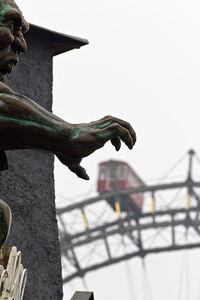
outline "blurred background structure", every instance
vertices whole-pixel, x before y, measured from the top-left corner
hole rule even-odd
[[[169,176],[183,161],[186,157],[182,158],[177,162],[157,184],[151,185],[145,184],[129,165],[123,162],[117,161],[110,161],[104,162],[99,165],[99,169],[97,186],[98,196],[91,198],[86,198],[81,201],[65,207],[57,209],[60,231],[60,236],[63,270],[63,281],[65,285],[74,278],[81,277],[85,286],[85,275],[89,272],[133,258],[137,257],[141,257],[144,270],[146,273],[145,257],[149,254],[153,254],[188,249],[200,248],[200,181],[193,178],[193,171],[196,164],[200,168],[200,160],[194,150],[189,150],[187,157],[188,164],[185,179],[180,181],[169,181]],[[183,284],[187,287],[188,282],[181,278],[179,284]],[[147,300],[151,296],[147,290]],[[187,277],[189,269],[185,270]]]

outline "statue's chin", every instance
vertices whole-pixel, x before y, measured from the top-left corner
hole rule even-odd
[[[11,73],[14,67],[15,66],[11,63],[9,63],[7,67],[6,73]]]
[[[17,63],[12,61],[13,62],[8,62],[8,63],[5,67],[1,68],[0,69],[0,82],[5,82],[4,76],[7,74],[10,74],[14,68]]]
[[[3,76],[0,72],[0,82],[4,82],[3,83],[5,82],[4,74]]]
[[[0,69],[0,73],[4,75],[11,73],[14,67],[15,67],[15,63],[11,62],[9,62],[5,67]]]

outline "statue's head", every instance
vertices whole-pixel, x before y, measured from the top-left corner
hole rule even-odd
[[[21,12],[15,2],[11,0],[0,0],[0,76],[4,75],[11,72],[13,68],[18,62],[20,53],[25,52],[27,47],[23,34],[28,30],[29,26],[27,22],[25,21]]]

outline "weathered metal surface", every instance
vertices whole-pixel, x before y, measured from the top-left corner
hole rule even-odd
[[[11,72],[15,66],[19,61],[19,55],[27,50],[27,45],[23,34],[28,30],[29,25],[23,17],[21,12],[13,0],[8,1],[0,0],[0,99],[1,103],[0,110],[0,150],[35,149],[41,149],[49,151],[55,154],[61,162],[68,167],[70,171],[74,173],[79,177],[86,180],[90,179],[85,170],[80,164],[82,159],[102,147],[110,140],[117,151],[120,149],[122,140],[130,150],[132,149],[136,140],[135,132],[129,123],[112,116],[107,116],[99,120],[88,123],[76,124],[71,124],[50,113],[29,98],[12,90],[4,83],[5,75]],[[53,41],[57,43],[55,39],[56,34],[51,33],[54,37]],[[40,77],[41,73],[36,75]],[[44,30],[41,34],[43,37]],[[29,68],[33,67],[29,64]]]

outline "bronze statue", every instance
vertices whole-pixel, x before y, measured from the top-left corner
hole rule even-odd
[[[49,112],[30,99],[11,90],[4,82],[4,76],[12,71],[13,67],[18,63],[20,54],[26,51],[26,43],[24,37],[24,33],[28,30],[29,26],[15,2],[11,0],[0,0],[0,97],[0,150],[29,149],[44,149],[53,152],[59,159],[66,166],[79,177],[88,180],[89,178],[84,168],[80,166],[81,159],[87,156],[104,145],[109,139],[117,151],[120,149],[122,140],[131,150],[135,143],[136,137],[134,130],[128,122],[119,119],[111,116],[107,116],[97,121],[86,124],[70,124]]]

